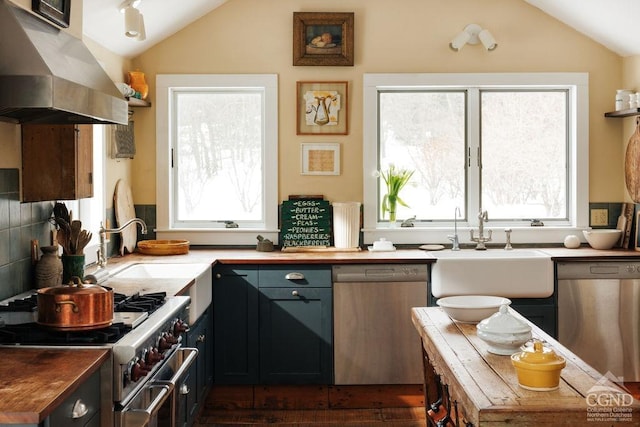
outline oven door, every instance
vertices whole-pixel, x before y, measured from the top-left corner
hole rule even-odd
[[[131,399],[127,405],[120,410],[116,418],[119,422],[119,427],[174,427],[180,424],[178,418],[179,409],[182,405],[179,400],[183,396],[178,392],[189,369],[199,354],[197,348],[186,348],[178,347],[169,358],[164,361],[162,366],[153,377],[149,378],[145,386]]]

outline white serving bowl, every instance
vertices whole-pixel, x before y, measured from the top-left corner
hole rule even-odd
[[[490,316],[498,311],[501,305],[508,305],[512,302],[508,298],[492,296],[474,295],[465,295],[461,296],[453,296],[441,298],[437,300],[437,304],[455,321],[466,323],[476,323]]]
[[[594,229],[590,230],[583,230],[583,233],[587,241],[592,248],[597,249],[611,249],[620,239],[622,231],[617,229],[599,229],[595,230]]]

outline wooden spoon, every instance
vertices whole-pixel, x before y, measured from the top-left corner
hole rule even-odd
[[[76,254],[80,255],[84,253],[84,249],[89,242],[90,242],[92,237],[92,233],[87,231],[88,230],[81,230],[78,237],[76,248]]]
[[[69,225],[64,219],[58,218],[57,221],[59,225],[59,228],[57,232],[57,240],[59,244],[63,247],[63,252],[66,254],[71,254],[70,241],[71,229]]]
[[[79,254],[77,247],[78,243],[78,238],[82,228],[82,223],[78,220],[73,220],[71,223],[71,229],[69,246],[70,248],[71,254]]]

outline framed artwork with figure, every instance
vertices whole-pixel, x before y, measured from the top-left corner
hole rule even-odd
[[[348,82],[344,81],[334,82],[297,82],[297,135],[348,135]]]
[[[354,66],[354,13],[322,12],[294,12],[293,19],[293,66]]]

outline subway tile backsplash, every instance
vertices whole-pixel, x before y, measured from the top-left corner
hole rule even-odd
[[[20,203],[19,174],[19,169],[0,169],[0,299],[4,299],[33,288],[33,268],[30,253],[30,243],[32,239],[37,239],[41,246],[50,245],[50,238],[51,226],[48,221],[53,208],[53,202]]]

